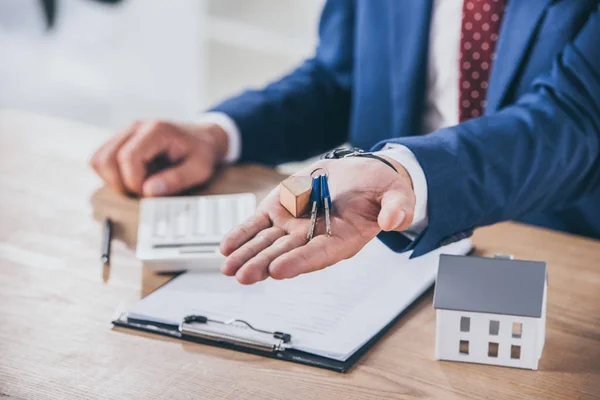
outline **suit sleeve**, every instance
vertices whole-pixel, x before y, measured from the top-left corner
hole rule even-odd
[[[414,249],[413,256],[424,254],[445,243],[469,236],[474,228],[506,220],[516,219],[533,212],[564,209],[592,192],[600,190],[600,44],[600,6],[590,17],[580,32],[557,56],[549,73],[536,79],[529,92],[521,97],[516,103],[493,114],[438,131],[426,136],[391,140],[407,147],[415,154],[427,178],[429,224],[426,230],[405,249]],[[377,145],[375,149],[383,147],[384,142]],[[389,233],[385,240],[392,241]]]
[[[319,43],[315,56],[307,60],[290,74],[260,90],[249,90],[214,107],[211,111],[223,112],[231,117],[237,125],[241,134],[241,162],[259,162],[272,165],[282,162],[306,158],[347,141],[351,98],[353,32],[354,28],[354,2],[349,0],[328,0],[323,10],[319,27]]]

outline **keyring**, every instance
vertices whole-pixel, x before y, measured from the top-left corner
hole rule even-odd
[[[322,167],[319,167],[315,169],[310,173],[310,177],[313,178],[314,178],[313,174],[318,171],[321,170],[325,171],[325,173],[324,175],[328,178],[328,170],[326,168]],[[324,174],[320,174],[319,176],[322,175]]]

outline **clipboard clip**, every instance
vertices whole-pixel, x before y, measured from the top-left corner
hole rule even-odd
[[[214,341],[263,351],[274,352],[285,351],[284,343],[291,342],[291,335],[283,332],[272,332],[256,328],[244,320],[236,319],[225,321],[210,319],[204,316],[196,315],[190,315],[185,317],[179,326],[178,329],[182,336],[190,336],[210,341]],[[262,340],[255,337],[250,338],[238,336],[222,331],[222,328],[229,327],[247,328],[256,333],[262,334],[266,337]],[[219,324],[217,329],[208,329],[209,323]],[[199,324],[204,324],[204,328],[199,328]]]

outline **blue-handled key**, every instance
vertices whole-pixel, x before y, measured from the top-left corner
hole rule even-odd
[[[309,231],[308,230],[307,240],[311,240],[313,238],[319,209],[321,206],[321,181],[319,176],[313,178],[312,184],[312,188],[310,197],[310,201],[312,205],[311,211]]]
[[[330,212],[332,209],[332,204],[330,195],[329,190],[327,176],[322,174],[320,177],[320,187],[321,191],[320,196],[321,203],[324,209],[325,218],[326,224],[326,232],[328,237],[331,237],[331,229]]]

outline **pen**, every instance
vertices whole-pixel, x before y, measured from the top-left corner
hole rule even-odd
[[[110,264],[110,256],[113,225],[110,218],[106,218],[104,224],[103,237],[102,252],[101,259],[103,263],[107,265]]]

